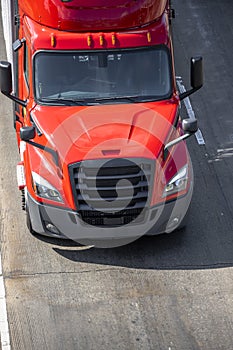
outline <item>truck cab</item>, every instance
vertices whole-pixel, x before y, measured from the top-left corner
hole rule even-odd
[[[5,61],[0,63],[1,75],[1,92],[15,102],[14,122],[21,159],[17,167],[18,186],[23,195],[23,206],[26,211],[28,228],[32,232],[55,237],[68,238],[82,242],[106,239],[128,242],[146,234],[155,234],[172,231],[180,226],[189,206],[193,187],[192,167],[189,154],[184,140],[197,131],[197,122],[180,118],[180,100],[202,87],[202,58],[191,58],[191,89],[183,94],[179,94],[176,83],[171,31],[171,18],[173,13],[169,1],[133,0],[108,1],[106,6],[99,0],[85,2],[75,0],[65,1],[59,0],[34,2],[19,0],[14,25],[15,40],[13,44],[14,58],[12,63]]]

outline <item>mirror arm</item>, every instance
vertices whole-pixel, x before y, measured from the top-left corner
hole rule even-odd
[[[163,160],[165,161],[168,155],[168,149],[180,142],[186,139],[192,135],[194,134],[192,133],[186,132],[188,133],[186,133],[179,137],[171,141],[164,146],[163,156]]]
[[[184,99],[192,94],[201,88],[203,86],[199,86],[201,87],[191,89],[182,93],[179,95],[180,101]]]
[[[48,147],[44,146],[33,141],[27,140],[24,141],[27,142],[29,144],[47,152],[51,154],[55,163],[58,168],[60,168],[59,165],[59,160],[58,153],[52,149]]]
[[[23,106],[24,107],[28,106],[27,105],[27,100],[25,100],[25,101],[18,98],[10,94],[6,93],[3,91],[2,92],[3,94],[15,102]]]

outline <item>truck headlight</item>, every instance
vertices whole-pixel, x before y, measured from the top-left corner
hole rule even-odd
[[[36,173],[34,172],[32,172],[32,176],[33,188],[37,196],[51,200],[55,201],[62,202],[62,198],[58,190],[52,186],[49,182]]]
[[[188,181],[188,165],[186,164],[185,166],[180,169],[177,173],[167,184],[164,189],[163,196],[162,195],[163,198],[181,191],[186,189]]]

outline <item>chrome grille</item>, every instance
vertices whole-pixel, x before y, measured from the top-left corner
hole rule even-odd
[[[129,224],[133,219],[137,223],[137,219],[142,221],[145,219],[140,214],[144,208],[148,206],[149,198],[149,188],[153,172],[154,172],[152,162],[146,159],[131,159],[115,158],[108,160],[87,160],[79,163],[73,164],[69,167],[74,196],[78,211],[83,221],[89,224],[97,226],[115,226]]]

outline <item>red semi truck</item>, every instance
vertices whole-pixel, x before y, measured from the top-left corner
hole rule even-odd
[[[171,20],[174,14],[169,0],[133,0],[42,0],[37,2],[30,0],[18,0],[11,3],[11,11],[13,15],[13,48],[14,54],[12,62],[2,61],[0,65],[1,81],[1,92],[14,101],[14,122],[21,159],[17,167],[18,185],[23,197],[23,207],[26,211],[28,229],[32,232],[62,238],[66,237],[81,241],[86,239],[134,239],[144,234],[155,234],[172,231],[181,225],[190,203],[193,184],[192,166],[184,140],[197,131],[197,121],[180,118],[180,101],[202,86],[202,57],[191,58],[191,89],[185,93],[179,94],[176,84],[171,31]]]

